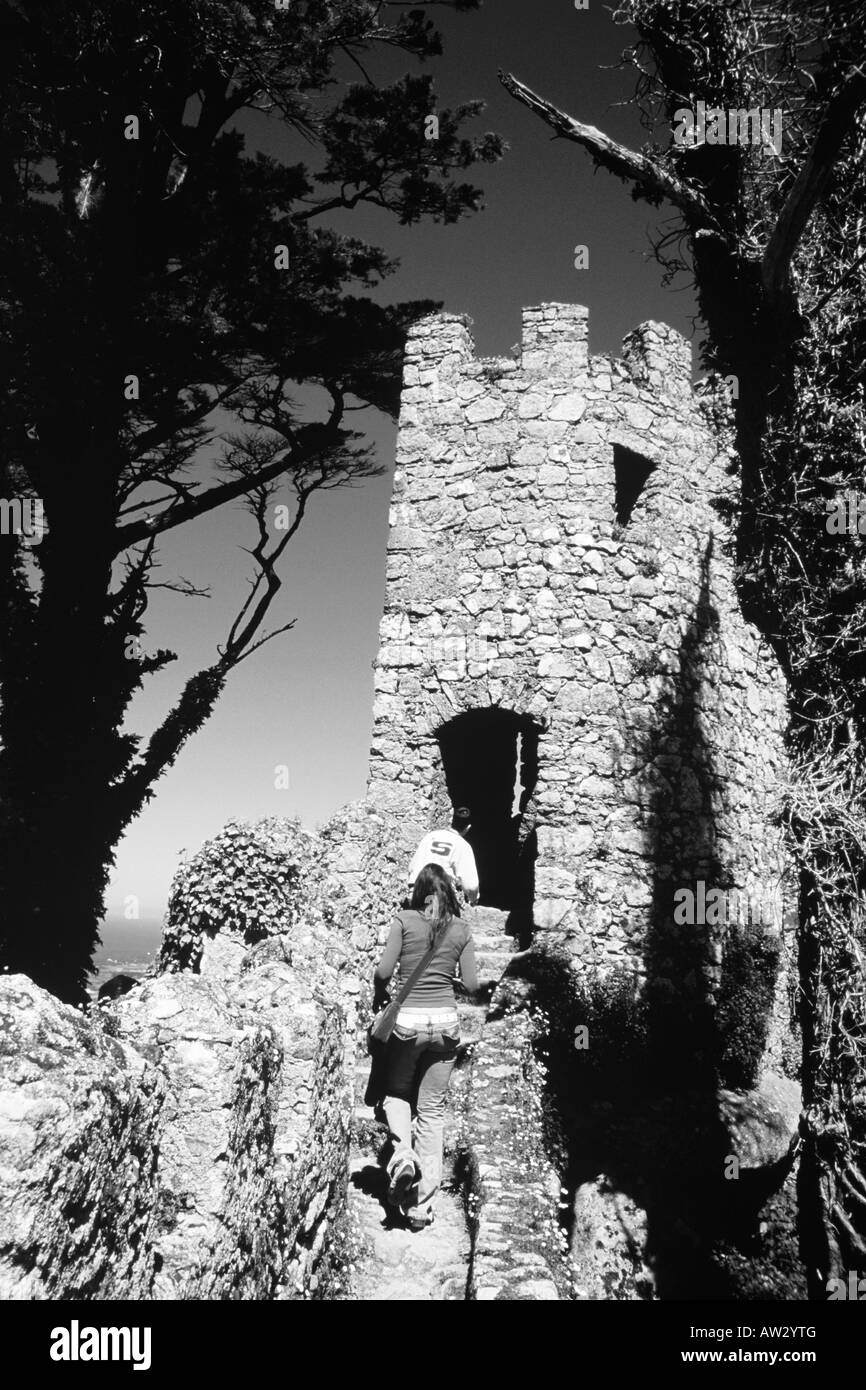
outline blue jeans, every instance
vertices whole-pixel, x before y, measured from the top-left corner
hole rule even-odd
[[[404,1158],[414,1158],[421,1176],[410,1190],[403,1209],[405,1215],[416,1220],[431,1219],[442,1176],[444,1113],[447,1088],[456,1058],[460,1034],[454,1008],[423,1011],[401,1011],[388,1045],[386,1095],[383,1104],[393,1149],[388,1166],[389,1177]],[[411,1126],[413,1101],[417,1118],[415,1147],[413,1151]]]

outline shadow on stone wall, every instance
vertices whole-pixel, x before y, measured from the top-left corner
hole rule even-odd
[[[721,941],[717,929],[698,923],[679,926],[674,921],[674,894],[677,888],[695,889],[696,882],[727,888],[714,815],[720,796],[720,782],[701,716],[700,699],[719,621],[710,594],[711,540],[701,558],[700,592],[689,624],[682,639],[671,688],[658,704],[655,725],[637,736],[635,751],[645,767],[649,793],[645,830],[648,860],[653,864],[652,906],[644,953],[646,1063],[651,1095],[659,1098],[637,1109],[616,1145],[622,1151],[614,1157],[627,1193],[646,1210],[646,1258],[654,1270],[657,1294],[662,1298],[723,1297],[730,1291],[711,1254],[713,1241],[729,1231],[732,1217],[724,1172],[731,1144],[718,1115],[719,1055],[715,1005]]]
[[[758,1212],[789,1171],[790,1127],[770,1116],[768,1138],[752,1142],[767,1117],[756,1101],[748,1111],[754,1126],[744,1142],[721,1087],[744,1082],[743,1066],[733,1077],[732,1055],[742,1061],[743,1043],[719,1026],[727,986],[721,969],[724,926],[674,923],[674,891],[703,879],[708,887],[729,887],[714,814],[721,785],[700,713],[706,668],[720,669],[712,650],[719,621],[710,594],[711,542],[702,557],[700,591],[668,690],[658,702],[653,726],[633,731],[631,750],[646,771],[645,860],[653,866],[652,903],[645,938],[643,989],[626,968],[594,978],[576,974],[570,958],[537,947],[510,969],[532,983],[533,1002],[547,1017],[548,1138],[569,1193],[580,1193],[570,1221],[580,1280],[579,1244],[592,1251],[582,1272],[596,1281],[589,1297],[695,1299],[796,1296],[791,1287],[781,1293],[777,1273],[761,1270],[764,1292],[749,1292],[749,1255],[757,1256]],[[769,974],[743,1008],[751,1062],[759,1062],[767,1034],[777,960],[769,956]],[[740,991],[745,977],[739,968],[730,981]],[[582,1047],[576,1031],[582,1024],[590,1031]],[[741,1164],[733,1181],[731,1159]]]

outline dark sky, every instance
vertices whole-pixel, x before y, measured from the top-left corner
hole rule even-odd
[[[431,298],[473,318],[480,355],[507,355],[519,337],[521,307],[551,299],[589,305],[591,351],[618,351],[623,335],[646,318],[662,319],[692,337],[694,305],[689,288],[663,289],[649,239],[671,214],[633,202],[628,186],[593,168],[588,155],[573,143],[553,140],[547,127],[501,88],[496,72],[506,68],[562,108],[636,147],[645,139],[635,108],[625,104],[633,89],[633,72],[615,66],[633,37],[599,0],[582,12],[569,0],[488,0],[479,13],[463,15],[429,8],[444,36],[444,56],[430,64],[442,106],[480,97],[488,106],[472,131],[498,130],[511,147],[499,166],[480,166],[473,180],[485,189],[485,210],[453,227],[424,224],[403,229],[377,208],[339,214],[332,225],[382,246],[402,264],[380,291],[388,299]],[[392,423],[370,411],[355,416],[356,427],[368,429],[387,474],[354,489],[317,498],[283,568],[284,588],[272,614],[272,626],[297,618],[294,630],[240,665],[208,726],[192,740],[120,847],[108,897],[109,916],[122,914],[129,894],[137,897],[142,918],[161,916],[180,849],[194,850],[231,816],[298,815],[311,827],[364,792],[371,721],[372,672],[382,600],[394,434]],[[181,658],[151,681],[134,706],[131,727],[149,734],[195,669],[210,663],[245,590],[250,523],[240,508],[230,508],[169,534],[161,553],[164,579],[181,574],[213,591],[207,602],[157,592],[150,614],[145,647],[170,646]],[[299,148],[275,122],[256,116],[243,120],[249,145],[295,163]],[[375,79],[392,79],[408,69],[407,59],[388,54],[368,63]],[[589,270],[574,270],[574,246],[589,247]],[[288,766],[289,789],[275,790],[275,767]]]

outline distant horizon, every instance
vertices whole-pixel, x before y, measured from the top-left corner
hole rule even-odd
[[[160,947],[164,926],[161,919],[145,918],[129,921],[115,916],[114,920],[104,919],[98,926],[100,941],[94,952],[89,988],[95,993],[101,984],[116,974],[130,974],[137,978],[151,965]]]

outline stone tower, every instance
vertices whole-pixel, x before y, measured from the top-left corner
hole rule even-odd
[[[789,893],[777,800],[784,770],[782,678],[769,651],[739,612],[733,583],[730,533],[715,504],[730,488],[724,450],[703,396],[692,387],[690,345],[666,325],[646,322],[626,337],[622,359],[588,354],[588,311],[580,305],[547,304],[525,310],[518,359],[476,360],[467,319],[444,314],[416,324],[407,344],[375,698],[368,805],[391,822],[402,854],[458,802],[472,807],[482,902],[508,909],[523,936],[556,941],[587,966],[627,965],[645,977],[653,934],[671,920],[676,889],[720,888],[777,935],[783,930]],[[719,949],[718,934],[706,928],[708,955]]]

